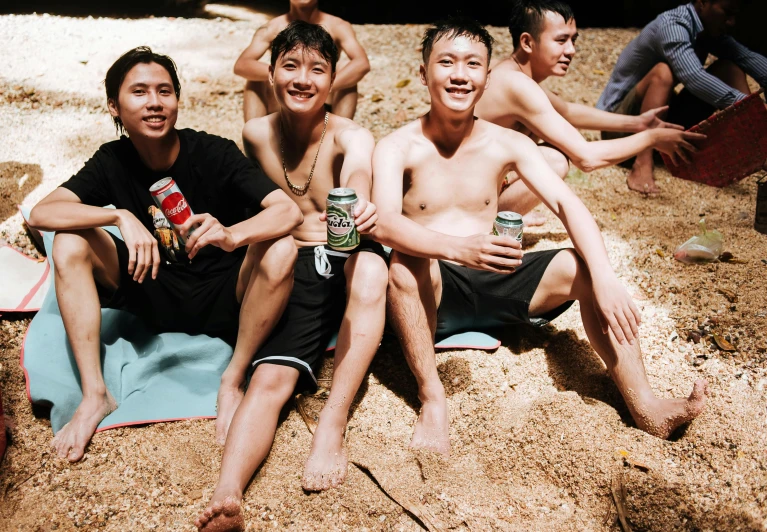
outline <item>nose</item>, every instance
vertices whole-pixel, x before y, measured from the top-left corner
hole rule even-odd
[[[576,53],[576,49],[574,44],[572,40],[568,40],[565,49],[564,53],[567,57],[571,59],[575,54]]]
[[[468,82],[468,71],[466,65],[457,62],[451,72],[450,78],[452,82],[460,83],[464,83]]]
[[[147,97],[147,107],[155,109],[162,108],[162,105],[160,97],[157,91],[149,90]]]
[[[297,75],[294,80],[294,84],[298,89],[298,87],[303,88],[308,88],[311,84],[309,74],[309,69],[305,68],[301,68],[297,71]]]

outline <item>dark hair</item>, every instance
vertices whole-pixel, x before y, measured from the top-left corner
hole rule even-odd
[[[456,37],[463,36],[470,38],[472,40],[481,42],[487,48],[488,56],[488,65],[490,60],[492,52],[492,47],[494,40],[487,30],[477,21],[467,17],[459,16],[453,16],[436,22],[425,31],[422,41],[422,55],[424,64],[428,63],[434,44],[441,38],[455,39]]]
[[[295,49],[300,49],[316,52],[331,64],[331,73],[335,73],[339,53],[337,47],[329,33],[321,26],[297,20],[291,23],[276,36],[272,42],[271,49],[271,65],[273,69],[279,57]]]
[[[176,97],[180,99],[180,84],[175,63],[170,57],[165,55],[154,53],[149,47],[141,46],[128,51],[119,58],[108,70],[104,81],[106,90],[107,100],[112,100],[116,103],[118,100],[119,91],[122,84],[129,71],[136,65],[140,63],[156,63],[165,68],[171,77]],[[118,133],[124,131],[122,120],[118,117],[112,117]]]
[[[513,45],[515,49],[519,47],[520,37],[523,33],[529,33],[533,38],[537,40],[541,33],[543,28],[543,22],[546,12],[553,12],[561,15],[566,23],[575,18],[572,8],[565,2],[561,0],[515,0],[512,5],[512,9],[509,24],[509,30],[512,37]]]

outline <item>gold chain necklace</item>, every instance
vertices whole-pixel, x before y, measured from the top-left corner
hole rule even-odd
[[[324,119],[324,125],[319,144],[306,184],[302,186],[298,186],[291,182],[289,178],[285,162],[283,144],[282,125],[282,121],[280,116],[280,149],[284,174],[288,186],[290,191],[297,196],[304,196],[308,191],[313,175],[327,127],[329,119],[329,115],[326,111]]]

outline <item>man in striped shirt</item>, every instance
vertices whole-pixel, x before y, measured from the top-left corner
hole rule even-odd
[[[734,25],[742,0],[697,0],[663,13],[645,27],[620,55],[610,79],[597,104],[598,109],[635,116],[647,110],[670,104],[668,120],[688,128],[710,116],[715,110],[724,108],[746,97],[750,92],[745,74],[752,76],[763,88],[767,87],[767,59],[743,46],[725,32]],[[653,177],[652,150],[647,150],[638,155],[627,182],[631,189],[650,194],[659,192]],[[709,53],[718,58],[707,69],[703,66]],[[676,96],[673,92],[674,85],[684,83],[684,90]],[[603,139],[614,136],[603,132]]]

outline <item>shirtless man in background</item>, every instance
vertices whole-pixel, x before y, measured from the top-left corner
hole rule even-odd
[[[432,104],[429,113],[380,140],[374,153],[374,195],[379,215],[375,240],[392,247],[387,312],[417,383],[422,406],[410,446],[449,454],[448,403],[435,365],[434,339],[464,331],[523,324],[542,326],[561,314],[577,299],[580,303],[580,312],[589,341],[604,362],[640,430],[665,439],[679,426],[695,418],[705,407],[706,381],[697,381],[689,398],[663,399],[655,396],[646,377],[638,337],[639,313],[611,266],[598,227],[582,202],[552,170],[531,139],[519,133],[474,117],[474,107],[487,85],[492,38],[482,26],[470,19],[449,19],[427,30],[423,42],[422,83],[428,87]],[[522,253],[520,244],[512,237],[490,235],[498,208],[498,187],[508,172],[514,169],[522,181],[564,224],[576,248]]]
[[[568,102],[538,85],[550,76],[564,77],[575,54],[575,44],[578,34],[573,13],[569,5],[560,0],[517,0],[513,5],[509,28],[514,44],[514,54],[493,67],[491,81],[485,94],[476,107],[477,116],[501,126],[513,129],[533,138],[546,141],[539,149],[556,174],[564,178],[569,170],[569,160],[585,172],[619,163],[645,150],[653,148],[668,154],[676,160],[677,155],[687,161],[685,150],[696,151],[690,141],[706,137],[698,134],[682,132],[683,128],[663,121],[660,117],[668,107],[651,109],[638,116],[629,116],[602,111],[585,105]],[[501,196],[499,208],[525,214],[541,202],[513,172],[508,178]],[[585,140],[577,129],[585,129],[636,133],[621,139],[591,142]],[[541,224],[545,217],[529,216],[525,221],[530,225]]]
[[[351,121],[325,112],[324,103],[333,83],[338,52],[329,34],[322,27],[295,20],[273,40],[270,79],[280,107],[279,112],[247,122],[242,134],[247,154],[261,162],[265,173],[299,205],[305,220],[291,233],[298,249],[293,288],[285,312],[262,348],[255,354],[251,382],[228,427],[219,480],[210,505],[195,523],[202,530],[238,530],[244,525],[240,505],[247,484],[268,453],[274,438],[280,409],[297,392],[317,390],[316,375],[331,337],[338,331],[332,383],[327,402],[321,413],[302,481],[304,490],[317,491],[339,486],[346,479],[347,461],[344,436],[350,407],[383,336],[388,273],[382,245],[364,238],[354,250],[340,252],[328,248],[325,208],[329,190],[339,187],[354,188],[358,198],[354,221],[361,234],[374,231],[377,218],[375,206],[369,202],[372,174],[371,160],[375,142],[370,132]]]
[[[334,114],[346,118],[353,119],[356,110],[358,94],[356,85],[371,70],[365,51],[357,40],[351,24],[339,18],[320,11],[318,7],[318,0],[290,0],[290,12],[273,19],[257,30],[250,45],[241,54],[234,66],[234,73],[247,80],[243,94],[245,122],[253,118],[261,117],[278,110],[276,100],[269,82],[268,64],[259,61],[269,49],[276,35],[288,26],[292,21],[299,20],[323,26],[331,35],[337,47],[348,57],[349,61],[341,63],[327,103]]]

